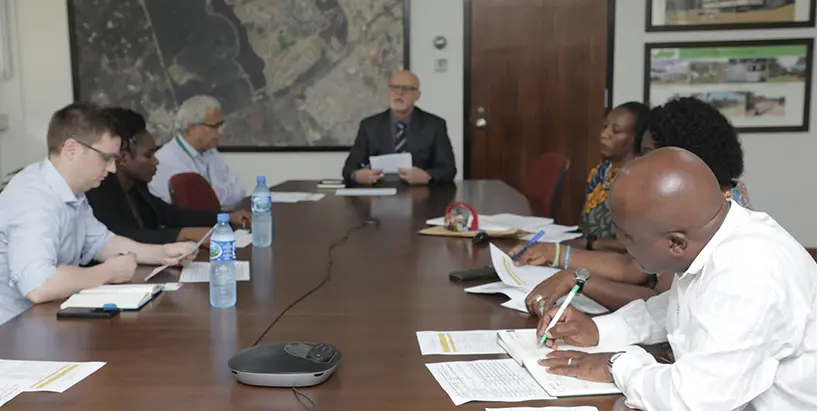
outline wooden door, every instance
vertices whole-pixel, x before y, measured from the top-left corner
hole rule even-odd
[[[466,30],[468,58],[465,107],[465,168],[468,178],[483,179],[500,179],[520,191],[537,157],[542,153],[553,151],[565,154],[571,162],[556,216],[558,223],[577,224],[583,202],[584,184],[589,171],[600,161],[599,136],[605,114],[608,58],[608,0],[472,0],[467,3]]]

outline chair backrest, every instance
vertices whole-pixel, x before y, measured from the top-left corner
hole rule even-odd
[[[523,189],[523,193],[533,206],[533,211],[536,215],[544,217],[554,218],[558,207],[561,191],[564,184],[570,163],[566,156],[562,154],[553,152],[549,152],[543,154],[538,157],[531,171],[530,177],[525,185]]]
[[[197,173],[189,172],[177,174],[171,177],[169,185],[170,194],[173,203],[180,207],[192,209],[199,209],[217,211],[221,209],[219,201],[208,181]]]

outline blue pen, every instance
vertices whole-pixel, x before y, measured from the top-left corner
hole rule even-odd
[[[529,242],[511,258],[513,259],[511,260],[515,261],[529,248],[537,242],[539,238],[543,236],[545,234],[543,230],[542,230],[535,234]]]

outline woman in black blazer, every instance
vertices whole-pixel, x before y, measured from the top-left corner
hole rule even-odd
[[[178,241],[199,241],[216,223],[217,212],[182,208],[167,203],[150,193],[147,186],[155,174],[158,161],[154,155],[157,149],[153,137],[147,129],[143,116],[133,110],[122,108],[107,108],[102,111],[110,118],[112,131],[122,139],[120,158],[116,161],[117,172],[108,176],[98,187],[87,192],[86,196],[93,209],[95,217],[115,233],[143,243],[161,244]],[[240,210],[231,214],[231,223],[235,228],[250,227],[250,215],[248,211]]]

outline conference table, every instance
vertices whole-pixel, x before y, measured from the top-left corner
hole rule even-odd
[[[273,205],[274,237],[272,247],[237,249],[238,259],[250,261],[251,280],[239,282],[237,306],[221,310],[209,307],[208,283],[187,283],[177,290],[164,292],[143,309],[103,320],[56,320],[59,303],[39,304],[0,327],[0,359],[59,361],[104,361],[106,365],[64,393],[24,393],[4,406],[9,410],[149,411],[156,410],[308,410],[312,407],[289,388],[262,388],[239,384],[227,367],[228,360],[239,351],[259,343],[282,341],[315,341],[339,347],[343,360],[333,376],[321,385],[300,389],[322,410],[481,410],[500,407],[592,405],[604,411],[623,401],[621,396],[583,397],[563,400],[514,403],[472,402],[456,407],[428,370],[424,363],[495,358],[503,356],[421,356],[416,331],[533,328],[537,319],[499,305],[503,297],[466,294],[462,289],[482,282],[459,283],[448,280],[450,271],[482,266],[490,263],[488,246],[472,247],[470,239],[419,235],[427,219],[441,216],[451,201],[465,201],[482,214],[511,213],[530,216],[530,205],[520,193],[499,181],[465,181],[438,187],[402,187],[395,196],[371,197],[335,196],[332,190],[316,190],[316,181],[291,181],[272,187],[272,191],[327,192],[321,201]],[[271,324],[290,305],[321,283],[330,272],[329,280]],[[174,282],[174,272],[163,272],[150,282]],[[141,267],[135,277],[144,278],[152,267]]]

